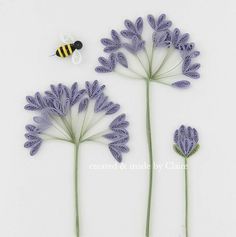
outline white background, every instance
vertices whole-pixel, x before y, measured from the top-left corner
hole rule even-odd
[[[143,1],[129,0],[112,1],[108,0],[91,1],[31,0],[0,0],[0,77],[1,82],[0,105],[1,111],[0,124],[1,128],[0,187],[0,237],[57,237],[74,236],[73,195],[73,148],[69,145],[52,142],[44,144],[35,158],[31,159],[27,150],[23,148],[25,124],[31,121],[31,113],[24,111],[25,96],[33,93],[38,90],[43,91],[52,83],[62,82],[68,84],[77,80],[81,86],[87,80],[99,79],[108,86],[106,91],[113,100],[120,103],[130,122],[130,153],[124,157],[124,165],[143,164],[147,159],[147,150],[145,132],[145,87],[143,82],[137,82],[112,75],[99,75],[94,72],[98,56],[102,55],[102,48],[99,41],[101,37],[108,36],[111,29],[122,29],[124,18],[136,19],[139,15],[144,17],[149,13],[157,15],[164,12],[181,30],[189,32],[201,53],[201,79],[193,83],[191,89],[182,91],[157,84],[152,86],[153,133],[155,160],[159,163],[173,162],[177,165],[183,162],[172,150],[172,136],[175,129],[182,123],[196,127],[200,134],[201,150],[190,160],[190,237],[197,237],[232,237],[236,236],[236,199],[235,120],[236,86],[235,79],[236,5],[234,0],[219,1],[193,0],[147,0]],[[95,144],[81,145],[80,183],[81,237],[144,237],[147,191],[147,170],[114,169],[102,170],[89,170],[90,164],[116,164],[106,147]],[[155,174],[151,237],[183,237],[183,170],[163,169]],[[49,57],[60,43],[59,35],[68,32],[77,35],[84,43],[82,66],[73,66],[70,61]]]

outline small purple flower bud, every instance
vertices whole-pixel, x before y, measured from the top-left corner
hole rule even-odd
[[[198,140],[198,136],[197,132],[195,128],[187,127],[183,125],[181,125],[180,128],[175,131],[174,138],[175,146],[177,150],[177,152],[186,158],[187,158],[197,151],[197,150],[199,147]]]

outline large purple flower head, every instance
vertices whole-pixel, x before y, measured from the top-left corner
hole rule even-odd
[[[199,138],[198,133],[196,129],[189,126],[188,127],[183,125],[181,125],[180,128],[175,131],[174,138],[174,148],[177,153],[182,156],[186,158],[187,158],[193,155],[199,148],[200,147],[198,143],[199,142]]]
[[[188,33],[181,33],[178,28],[171,29],[172,23],[164,13],[157,17],[149,14],[147,17],[147,22],[153,31],[151,37],[152,41],[144,39],[143,32],[145,25],[143,18],[139,17],[134,21],[126,20],[124,22],[125,29],[120,31],[111,30],[111,39],[107,38],[102,39],[101,42],[105,47],[104,52],[108,53],[108,57],[99,57],[98,61],[101,64],[95,68],[95,71],[99,73],[109,73],[114,72],[128,77],[148,80],[178,88],[186,88],[190,86],[190,81],[186,80],[178,79],[174,81],[169,81],[173,78],[182,75],[192,79],[198,79],[200,76],[199,72],[200,64],[194,62],[195,58],[201,53],[195,49],[195,45],[193,42],[189,42],[190,36]],[[177,63],[173,65],[169,65],[174,60],[171,60],[172,56],[177,54],[173,53],[177,51],[178,59]],[[166,52],[161,60],[159,56],[161,51],[156,49],[158,48]],[[132,68],[134,64],[132,61],[132,56],[134,61],[138,63],[137,68]]]
[[[94,81],[92,82],[85,82],[85,89],[79,89],[78,84],[74,83],[71,87],[66,86],[62,84],[55,85],[51,85],[49,90],[47,90],[43,95],[38,92],[33,96],[27,96],[26,99],[28,103],[25,107],[26,110],[34,111],[38,113],[33,118],[34,124],[30,124],[26,125],[26,132],[25,136],[27,140],[24,146],[30,149],[30,153],[32,156],[36,154],[44,141],[49,140],[57,140],[64,141],[76,144],[82,143],[88,141],[95,141],[107,145],[115,159],[120,162],[122,161],[122,154],[128,152],[127,143],[129,139],[129,135],[127,130],[128,124],[124,114],[114,117],[116,113],[120,110],[120,105],[109,100],[107,96],[104,93],[105,86],[98,83],[98,81]],[[96,130],[101,120],[109,120],[105,128],[98,132]],[[110,137],[112,133],[114,136]]]

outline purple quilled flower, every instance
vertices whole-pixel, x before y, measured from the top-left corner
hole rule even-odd
[[[177,152],[181,155],[185,157],[188,157],[192,155],[197,150],[199,146],[198,143],[199,139],[197,130],[196,129],[189,126],[188,127],[183,125],[181,125],[180,128],[175,131],[174,136],[175,149],[177,149]]]
[[[94,117],[93,119],[89,118],[93,121],[98,115],[102,117],[107,116],[112,117],[112,115],[117,113],[120,109],[120,105],[109,100],[107,96],[104,93],[105,86],[99,84],[98,80],[85,83],[85,89],[79,89],[77,83],[75,83],[70,87],[60,84],[50,86],[50,90],[48,90],[42,95],[38,92],[33,96],[27,96],[26,99],[28,103],[25,107],[26,110],[37,111],[37,115],[33,117],[34,124],[30,124],[26,125],[26,132],[25,137],[27,140],[23,146],[30,149],[30,155],[35,155],[39,150],[44,141],[49,138],[51,139],[67,141],[76,144],[90,138],[86,137],[86,132],[94,126],[87,121],[87,125],[81,124],[73,124],[72,111],[77,111],[77,116],[86,116],[81,120],[86,120],[87,109],[89,111],[89,105],[93,107]],[[106,139],[109,150],[117,161],[121,162],[122,158],[122,154],[128,152],[127,144],[129,136],[127,129],[128,123],[125,119],[125,115],[122,114],[111,121],[110,125],[104,132],[99,135],[95,135],[91,136],[90,141],[94,136],[97,139]],[[77,130],[79,126],[86,131]],[[51,132],[54,129],[57,135]]]
[[[129,62],[130,58],[126,56],[127,52],[138,57],[139,62],[141,60],[138,54],[144,52],[148,58],[148,62],[153,64],[153,60],[149,60],[154,54],[155,48],[170,48],[170,52],[177,50],[182,59],[178,65],[172,67],[176,70],[182,68],[182,74],[190,78],[195,79],[200,77],[198,70],[201,64],[195,63],[192,64],[189,59],[193,60],[200,55],[199,51],[195,50],[195,45],[193,42],[189,42],[190,35],[187,33],[181,33],[178,28],[171,30],[172,22],[168,20],[165,14],[162,14],[157,18],[149,14],[147,17],[147,21],[153,30],[152,37],[153,50],[150,56],[148,54],[148,50],[146,46],[149,43],[143,39],[142,34],[144,27],[144,23],[142,18],[138,17],[136,21],[125,20],[124,24],[126,28],[120,32],[113,30],[111,34],[111,39],[106,38],[101,40],[105,47],[104,51],[110,54],[108,58],[104,57],[99,57],[98,61],[101,64],[95,68],[95,71],[99,73],[106,73],[115,72],[119,73],[119,65],[123,67],[123,69],[127,69],[127,76],[139,77],[141,80],[148,76],[152,81],[157,79],[175,76],[180,74],[174,73],[171,74],[172,70],[167,70],[169,74],[164,73],[156,74],[154,70],[150,73],[150,69],[153,69],[155,65],[148,65],[149,69],[145,67],[146,62],[142,63],[142,72],[144,68],[145,76],[137,70],[130,68],[131,63]],[[180,88],[188,88],[191,83],[185,80],[180,81],[171,83],[163,83],[173,87]],[[167,62],[163,59],[164,64]],[[162,65],[161,61],[159,65]]]

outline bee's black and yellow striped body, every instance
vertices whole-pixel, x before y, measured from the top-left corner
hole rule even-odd
[[[73,46],[73,44],[67,44],[65,45],[64,45],[60,47],[56,50],[56,55],[59,57],[63,57],[61,58],[67,57],[73,53],[75,49]]]
[[[77,50],[81,49],[83,45],[82,44],[80,41],[76,41],[72,44],[67,44],[60,47],[56,50],[56,55],[59,57],[64,58],[70,56],[77,48]]]

